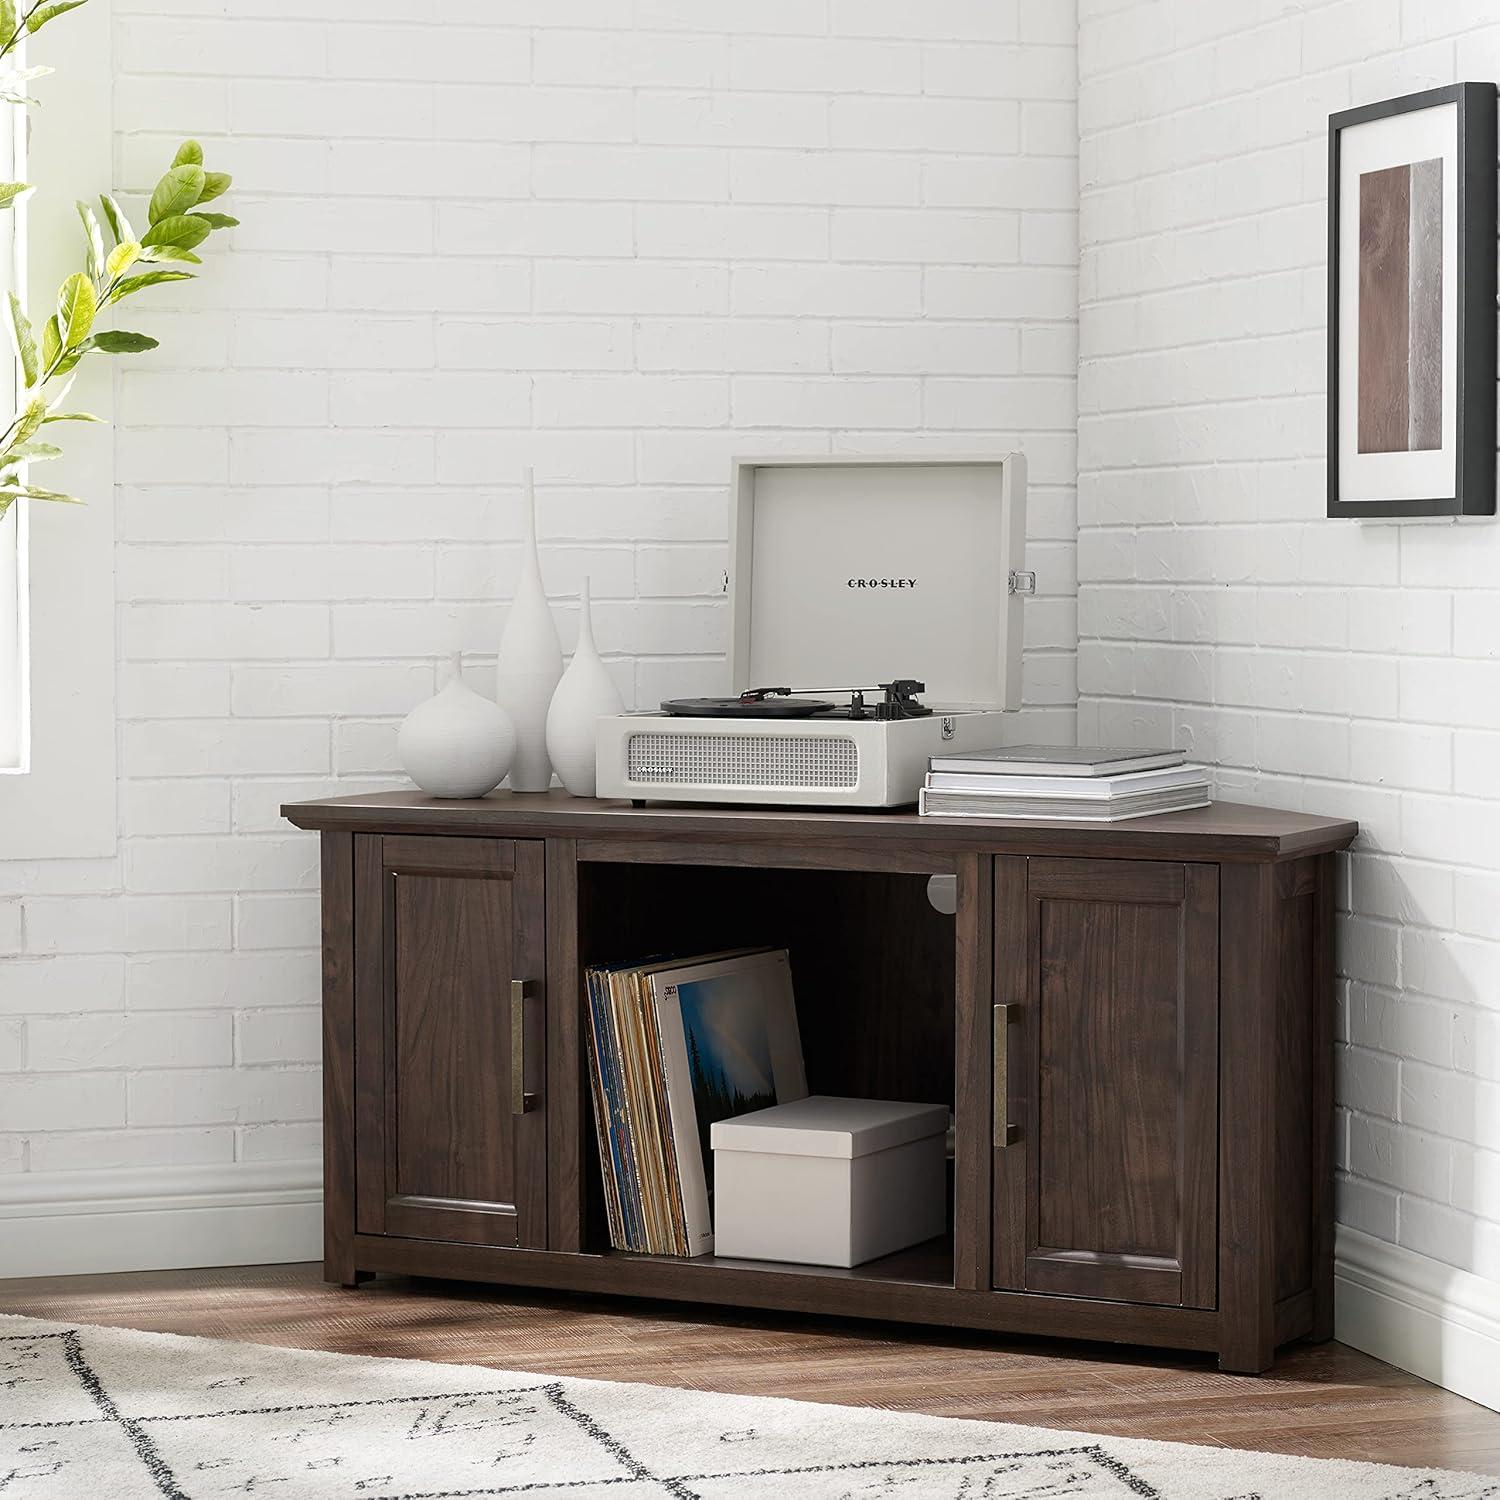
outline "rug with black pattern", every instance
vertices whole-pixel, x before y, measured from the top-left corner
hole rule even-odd
[[[535,1500],[716,1500],[764,1496],[785,1500],[948,1500],[1240,1500],[1313,1497],[1355,1500],[1473,1500],[1500,1496],[1500,1480],[1458,1473],[1319,1460],[631,1384],[552,1378],[474,1367],[324,1354],[0,1316],[0,1500],[133,1500],[137,1497],[269,1497],[273,1500],[455,1500],[459,1497],[525,1496]]]

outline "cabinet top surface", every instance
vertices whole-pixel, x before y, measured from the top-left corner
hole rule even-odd
[[[833,810],[657,804],[637,809],[626,802],[574,797],[561,790],[527,795],[498,791],[478,800],[436,799],[412,789],[295,803],[282,807],[283,815],[299,828],[329,831],[450,834],[467,836],[719,840],[831,846],[850,845],[921,846],[946,851],[1095,853],[1182,858],[1282,859],[1345,848],[1359,832],[1356,822],[1221,801],[1197,810],[1106,825],[1062,822],[1010,822],[922,817],[905,810],[856,812]]]

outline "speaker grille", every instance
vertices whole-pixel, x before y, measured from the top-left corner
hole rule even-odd
[[[853,739],[788,734],[782,735],[667,734],[648,732],[631,735],[627,745],[627,779],[632,782],[678,785],[743,786],[809,789],[849,789],[857,786],[858,758]]]

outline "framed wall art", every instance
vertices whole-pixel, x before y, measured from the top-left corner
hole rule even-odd
[[[1414,516],[1494,514],[1496,490],[1496,423],[1497,97],[1495,84],[1470,81],[1344,111],[1329,117],[1328,512],[1329,516]]]

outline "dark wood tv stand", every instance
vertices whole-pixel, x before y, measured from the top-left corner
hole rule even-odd
[[[287,818],[322,835],[325,1118],[325,1275],[347,1286],[380,1271],[1214,1351],[1225,1370],[1264,1371],[1282,1342],[1332,1336],[1333,856],[1356,836],[1355,823],[1230,804],[1105,827],[966,823],[911,815],[609,804],[555,793],[452,802],[401,792],[290,805]],[[763,943],[790,948],[809,1084],[818,1093],[950,1103],[956,1114],[952,1236],[852,1269],[621,1254],[608,1248],[586,1065],[581,973],[590,962]],[[957,875],[957,917],[939,915],[925,898],[930,873]]]

